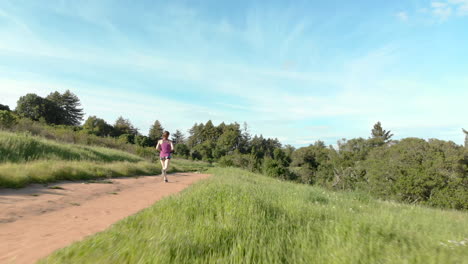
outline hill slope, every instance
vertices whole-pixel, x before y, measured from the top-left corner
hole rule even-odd
[[[141,175],[152,175],[160,173],[160,162],[151,163],[140,157],[127,152],[108,148],[87,146],[74,144],[62,143],[33,136],[0,131],[0,187],[10,187],[15,188],[22,187],[30,183],[43,183],[61,180],[81,180]],[[196,163],[191,163],[180,160],[173,164],[171,171],[185,171],[198,170],[201,165]]]
[[[215,169],[209,170],[215,176],[196,184],[179,195],[165,199],[151,207],[118,223],[106,231],[74,244],[55,253],[40,263],[425,263],[468,263],[468,216],[467,212],[447,211],[373,200],[367,195],[356,193],[332,193],[316,187],[283,182],[237,169]]]

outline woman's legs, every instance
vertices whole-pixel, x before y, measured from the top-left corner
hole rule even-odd
[[[170,162],[170,159],[166,159],[165,161],[165,165],[164,166],[165,170],[168,170]]]
[[[161,159],[160,158],[161,166],[162,170],[164,170],[165,166],[165,161]]]
[[[164,181],[167,182],[167,179],[166,172],[168,168],[170,163],[170,159],[166,158],[160,160],[162,168],[162,174],[164,178]]]
[[[166,181],[167,183],[168,179],[167,181],[166,171],[168,170],[170,162],[170,159],[167,159],[163,162],[165,162],[164,171],[164,181]]]

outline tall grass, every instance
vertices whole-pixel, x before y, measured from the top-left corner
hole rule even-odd
[[[143,161],[135,163],[127,162],[117,162],[107,163],[87,161],[35,161],[30,163],[20,164],[8,163],[0,164],[0,187],[17,188],[23,187],[31,183],[45,183],[64,180],[71,180],[71,181],[119,177],[141,175],[152,175],[161,173],[160,166]]]
[[[0,131],[0,187],[19,188],[31,183],[43,183],[64,180],[85,180],[90,179],[142,175],[149,175],[160,174],[160,162],[151,163],[138,156],[123,151],[101,147],[95,147],[72,144],[61,143],[26,134],[18,134]],[[172,172],[179,171],[199,171],[205,169],[208,164],[200,162],[196,163],[176,159],[171,169]]]
[[[119,161],[138,162],[143,160],[141,157],[122,151],[101,147],[95,147],[80,145],[62,143],[58,143],[54,141],[44,139],[26,134],[17,134],[8,132],[0,131],[0,162],[12,162],[16,163],[23,162],[27,162],[37,160],[59,160],[76,161],[83,160],[101,162],[110,162]]]
[[[65,180],[75,181],[82,180],[131,176],[152,175],[156,175],[161,173],[161,167],[159,163],[150,163],[145,161],[135,162],[127,162],[129,161],[107,163],[90,161],[68,161],[46,160],[40,160],[26,163],[0,163],[0,187],[15,188],[23,187],[31,183],[46,183]],[[181,160],[173,160],[169,172],[202,171],[206,170],[208,164],[200,162],[193,162]]]
[[[236,169],[216,169],[209,170],[215,176],[196,184],[180,194],[164,199],[153,206],[116,224],[112,228],[58,251],[39,263],[425,263],[468,263],[468,216],[467,212],[449,211],[377,201],[362,193],[333,193],[320,188],[284,182]]]

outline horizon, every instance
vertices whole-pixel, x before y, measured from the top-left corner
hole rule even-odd
[[[267,4],[254,1],[244,1],[233,3],[173,1],[169,3],[146,1],[130,4],[123,1],[80,2],[50,1],[46,3],[6,1],[0,2],[0,104],[7,104],[13,110],[19,97],[31,92],[44,97],[54,91],[64,92],[67,88],[79,97],[87,117],[92,114],[112,124],[120,115],[129,120],[145,135],[154,121],[159,120],[164,128],[172,132],[179,128],[187,137],[187,131],[194,123],[247,123],[251,134],[278,139],[283,145],[306,146],[320,140],[331,146],[343,138],[369,137],[374,124],[380,121],[385,130],[391,130],[395,139],[414,137],[450,140],[462,146],[465,136],[461,128],[468,129],[465,113],[461,110],[468,96],[468,34],[468,0],[419,1],[376,2],[371,1],[345,2],[334,1],[326,3],[299,1],[292,5],[277,1]]]

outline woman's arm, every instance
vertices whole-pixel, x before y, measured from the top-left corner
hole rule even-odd
[[[156,150],[159,151],[160,151],[161,146],[160,143],[162,141],[158,140],[156,147]]]
[[[171,150],[171,154],[174,150],[174,148],[173,143],[174,142],[170,141]]]

